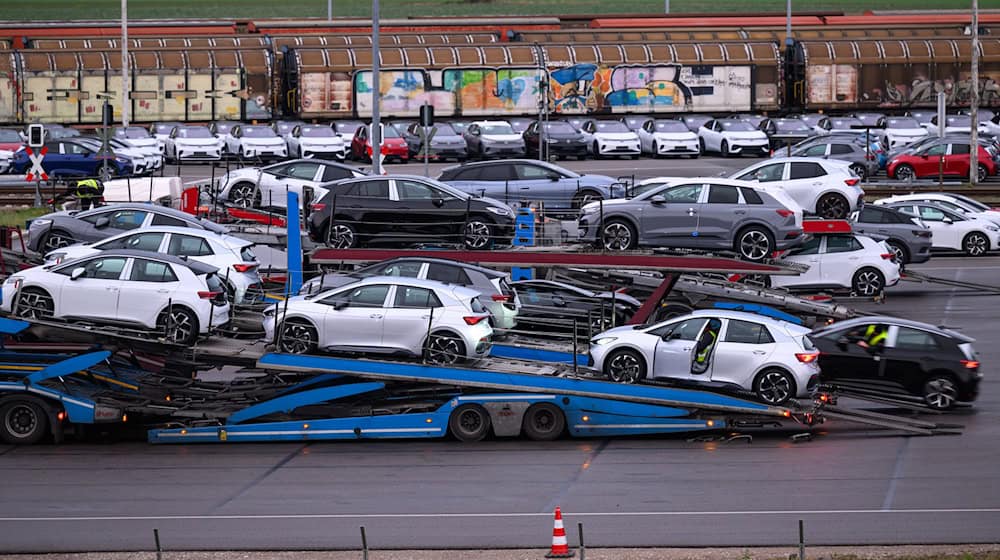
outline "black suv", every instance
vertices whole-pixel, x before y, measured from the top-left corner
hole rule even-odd
[[[435,180],[412,175],[389,175],[391,176],[357,178],[321,185],[329,191],[313,206],[309,221],[309,233],[312,240],[336,248],[348,248],[364,245],[408,245],[420,243],[460,243],[470,249],[485,249],[510,243],[514,230],[514,213],[509,206],[491,198],[477,198]]]
[[[972,345],[973,339],[952,331],[913,321],[885,316],[870,316],[842,321],[814,331],[809,337],[820,351],[821,382],[864,391],[872,394],[890,397],[918,397],[930,408],[942,410],[951,408],[958,402],[970,402],[976,399],[982,375],[979,370],[980,363]]]

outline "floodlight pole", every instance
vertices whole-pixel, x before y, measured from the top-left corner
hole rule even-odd
[[[969,179],[971,184],[975,185],[978,181],[978,150],[979,144],[978,139],[979,69],[979,46],[978,23],[978,0],[972,0],[971,31],[972,42],[971,61],[970,126],[971,130],[970,147],[970,162]]]
[[[121,0],[121,46],[122,68],[122,95],[121,99],[122,123],[123,127],[127,127],[129,123],[129,103],[130,97],[128,75],[129,71],[128,56],[127,6],[127,0]]]
[[[382,137],[380,125],[380,50],[379,41],[380,37],[379,8],[379,0],[372,0],[373,11],[372,36],[372,120],[370,138],[372,150],[372,171],[374,175],[382,175],[381,157]]]

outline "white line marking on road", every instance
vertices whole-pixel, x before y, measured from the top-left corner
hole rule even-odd
[[[392,519],[477,518],[512,518],[551,517],[551,513],[471,513],[362,514],[289,514],[267,515],[185,515],[163,516],[87,516],[43,517],[0,517],[0,522],[50,522],[127,521],[217,520],[285,520],[314,519]],[[567,517],[647,517],[670,516],[732,516],[753,515],[757,516],[822,515],[891,514],[977,514],[1000,513],[1000,508],[944,508],[940,509],[908,509],[802,510],[713,511],[626,512],[596,512],[566,513]]]

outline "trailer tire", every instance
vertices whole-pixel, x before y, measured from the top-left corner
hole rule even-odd
[[[44,408],[32,399],[16,398],[5,402],[0,407],[0,441],[14,445],[29,445],[37,443],[44,437],[48,430],[48,416]]]
[[[692,307],[688,305],[680,303],[668,303],[656,311],[652,322],[657,323],[676,317],[690,313],[694,310]]]
[[[491,424],[489,413],[481,406],[477,404],[466,404],[458,407],[451,413],[449,420],[449,431],[458,440],[464,442],[478,442],[485,438],[489,432]]]
[[[551,441],[560,437],[564,431],[566,426],[565,416],[560,408],[550,403],[536,403],[526,410],[522,423],[522,430],[529,439],[536,441]]]

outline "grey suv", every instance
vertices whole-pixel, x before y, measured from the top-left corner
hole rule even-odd
[[[877,239],[884,238],[887,244],[896,255],[896,259],[900,264],[921,263],[928,261],[931,257],[932,237],[931,230],[914,217],[909,216],[894,209],[882,206],[865,206],[860,212],[856,211],[851,214],[852,230],[859,234],[870,235]]]
[[[756,189],[741,180],[714,179],[683,179],[672,181],[658,189],[651,189],[632,199],[619,199],[589,204],[583,207],[579,221],[581,241],[604,245],[605,249],[613,251],[629,250],[641,246],[656,247],[716,249],[733,250],[747,260],[761,260],[770,256],[774,251],[794,247],[804,240],[800,213],[785,206],[766,191]]]

